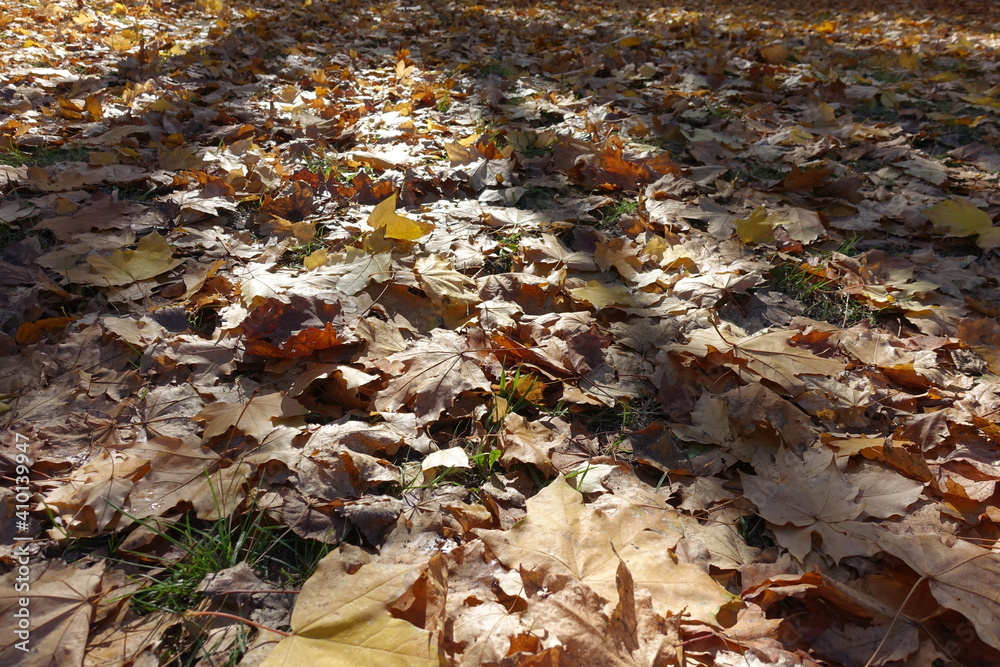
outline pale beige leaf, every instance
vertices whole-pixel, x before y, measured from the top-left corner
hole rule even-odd
[[[816,212],[797,207],[790,207],[775,212],[773,221],[784,228],[792,239],[805,243],[813,242],[825,234],[826,230],[819,216]]]
[[[628,567],[637,588],[649,591],[654,610],[662,616],[686,613],[691,618],[711,624],[716,623],[716,615],[721,608],[733,600],[732,596],[701,568],[693,564],[676,562],[671,558],[665,557],[674,538],[654,530],[643,530],[618,552],[623,563]],[[610,581],[596,581],[591,584],[597,591],[607,594]]]
[[[462,655],[464,665],[476,665],[498,661],[506,656],[511,644],[510,637],[524,630],[517,616],[511,613],[504,605],[490,601],[484,601],[479,604],[464,607],[453,622],[452,639],[457,643],[465,646]]]
[[[386,282],[391,276],[391,253],[380,253],[370,254],[356,248],[348,247],[343,252],[328,256],[324,270],[337,274],[335,285],[338,290],[349,296],[357,294],[367,287],[372,280],[378,283]]]
[[[571,270],[582,271],[596,271],[598,267],[594,260],[593,256],[587,253],[574,251],[565,246],[556,236],[547,233],[541,235],[541,239],[526,239],[522,244],[524,254],[527,261],[566,267]]]
[[[438,255],[431,255],[417,260],[414,265],[414,270],[418,276],[424,290],[434,303],[447,307],[460,304],[467,305],[480,302],[479,294],[473,290],[475,283],[468,277],[454,270],[448,260]]]
[[[447,449],[439,450],[428,455],[421,463],[421,470],[425,472],[430,472],[438,469],[447,468],[471,468],[468,455],[461,447],[453,447]]]
[[[584,582],[600,595],[614,603],[618,601],[616,578],[619,564],[623,561],[634,575],[636,585],[652,594],[652,604],[660,615],[685,611],[693,618],[708,623],[716,623],[715,615],[732,597],[704,572],[695,566],[679,563],[661,556],[675,546],[677,538],[672,527],[677,519],[651,507],[623,504],[611,515],[585,506],[581,493],[571,488],[561,476],[528,501],[528,516],[509,531],[477,531],[494,554],[510,569],[522,568],[539,572],[553,589],[560,589],[569,580]]]
[[[584,462],[567,471],[567,478],[573,487],[582,493],[602,493],[607,491],[602,484],[603,480],[614,471],[618,470],[617,466],[606,464],[595,464],[588,462]]]

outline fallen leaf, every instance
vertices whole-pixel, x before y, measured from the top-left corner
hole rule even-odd
[[[468,455],[461,447],[453,447],[451,448],[439,450],[428,455],[421,463],[421,470],[425,473],[431,473],[432,479],[434,471],[444,468],[462,468],[466,469],[471,468]]]
[[[864,508],[864,503],[859,501],[860,490],[855,481],[837,470],[831,454],[811,456],[802,462],[789,452],[777,458],[776,470],[770,479],[743,474],[744,494],[757,506],[759,514],[773,525],[773,530],[780,543],[801,563],[812,548],[812,535],[816,532],[822,539],[822,550],[837,562],[851,555],[873,555],[877,550],[865,525],[857,521]],[[825,462],[825,467],[819,468]]]
[[[419,258],[414,264],[414,271],[418,276],[425,291],[434,303],[446,308],[455,305],[470,305],[481,301],[478,293],[473,290],[475,283],[466,276],[454,270],[450,262],[438,255]]]
[[[375,563],[364,565],[353,574],[348,573],[339,553],[335,552],[320,561],[315,572],[303,586],[292,614],[291,625],[293,636],[282,639],[263,663],[263,667],[290,667],[311,664],[335,667],[356,667],[360,665],[376,665],[388,667],[436,667],[439,663],[434,639],[427,631],[392,616],[389,609],[413,584],[424,568],[407,564],[394,565]]]
[[[585,506],[581,493],[571,488],[561,476],[528,501],[528,516],[509,531],[476,531],[506,567],[534,570],[556,590],[563,588],[566,578],[585,584],[610,601],[618,603],[616,578],[620,561],[624,562],[634,578],[636,587],[648,590],[652,595],[654,609],[661,615],[687,613],[693,618],[708,623],[717,623],[716,615],[731,597],[706,574],[697,567],[653,556],[670,548],[677,538],[670,538],[670,519],[655,510],[626,505],[611,516]]]
[[[735,221],[737,235],[743,243],[750,244],[770,243],[774,241],[773,228],[776,224],[774,218],[768,215],[766,208],[762,204],[751,213],[748,218]]]
[[[405,351],[390,355],[381,365],[387,372],[389,380],[385,388],[374,396],[374,407],[381,412],[397,412],[405,408],[412,411],[423,424],[436,419],[466,392],[489,391],[490,385],[477,360],[483,353],[471,350],[466,339],[455,333],[438,329],[432,332],[431,336],[412,345]]]
[[[121,286],[155,277],[172,269],[181,264],[181,260],[172,258],[174,249],[158,233],[154,232],[143,237],[135,250],[116,250],[108,256],[100,255],[90,255],[85,259],[90,266],[88,270],[70,270],[68,275],[72,281],[93,285]]]
[[[24,565],[21,572],[16,568],[3,577],[0,592],[0,611],[8,620],[8,636],[0,649],[0,663],[12,665],[82,665],[87,647],[87,639],[93,616],[93,602],[99,591],[105,566],[102,561],[85,570],[55,559],[30,566]]]
[[[780,44],[772,44],[762,48],[760,52],[762,61],[774,65],[782,64],[787,61],[791,51],[785,46]]]
[[[995,621],[1000,615],[1000,598],[996,595],[1000,587],[1000,555],[961,539],[950,538],[950,544],[946,544],[939,535],[924,534],[912,535],[887,533],[879,537],[879,546],[905,562],[919,574],[928,579],[932,594],[939,603],[962,614],[973,623],[980,639],[994,648],[1000,649],[1000,628]]]
[[[275,420],[289,420],[307,412],[299,403],[280,392],[275,393],[253,396],[244,403],[216,402],[205,406],[193,419],[207,423],[202,437],[206,440],[221,435],[233,427],[261,442],[275,429]]]
[[[936,225],[946,229],[951,236],[963,237],[986,232],[992,228],[992,221],[989,215],[980,209],[967,198],[954,196],[941,202],[932,207],[923,210],[922,213]]]
[[[384,230],[385,238],[407,241],[413,241],[424,236],[434,229],[434,225],[413,220],[395,213],[397,199],[395,193],[376,205],[369,216],[368,223],[372,228]]]
[[[623,286],[611,286],[595,281],[589,281],[585,286],[569,289],[568,293],[577,300],[591,304],[594,308],[601,309],[616,306],[625,307],[631,305],[632,301],[627,288]]]

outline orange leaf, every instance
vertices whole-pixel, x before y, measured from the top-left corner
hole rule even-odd
[[[24,323],[19,326],[15,335],[15,341],[20,345],[30,345],[36,343],[42,335],[49,332],[60,330],[79,318],[73,317],[59,317],[57,318],[47,318],[31,322]]]
[[[786,190],[808,190],[816,187],[822,184],[834,171],[829,168],[820,168],[808,169],[804,171],[799,169],[798,165],[793,165],[792,171],[784,178],[783,184]]]

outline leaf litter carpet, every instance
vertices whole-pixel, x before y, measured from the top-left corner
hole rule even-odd
[[[973,2],[412,2],[54,2],[7,2],[0,55],[0,398],[3,402],[2,664],[92,665],[988,665],[1000,664],[1000,415],[999,154],[998,12],[994,4]],[[20,608],[30,608],[30,639],[14,634]]]

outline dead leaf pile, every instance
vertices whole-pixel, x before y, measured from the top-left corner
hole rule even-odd
[[[360,665],[821,665],[990,664],[1000,663],[1000,353],[998,7],[961,0],[929,8],[897,3],[506,3],[198,0],[194,2],[15,2],[0,19],[0,389],[2,492],[0,616],[11,638],[23,597],[31,602],[30,652],[9,641],[0,647],[2,664],[123,664]],[[229,561],[184,583],[184,608],[139,603],[194,559],[184,536],[222,526],[238,545]],[[253,550],[269,534],[306,552]]]

